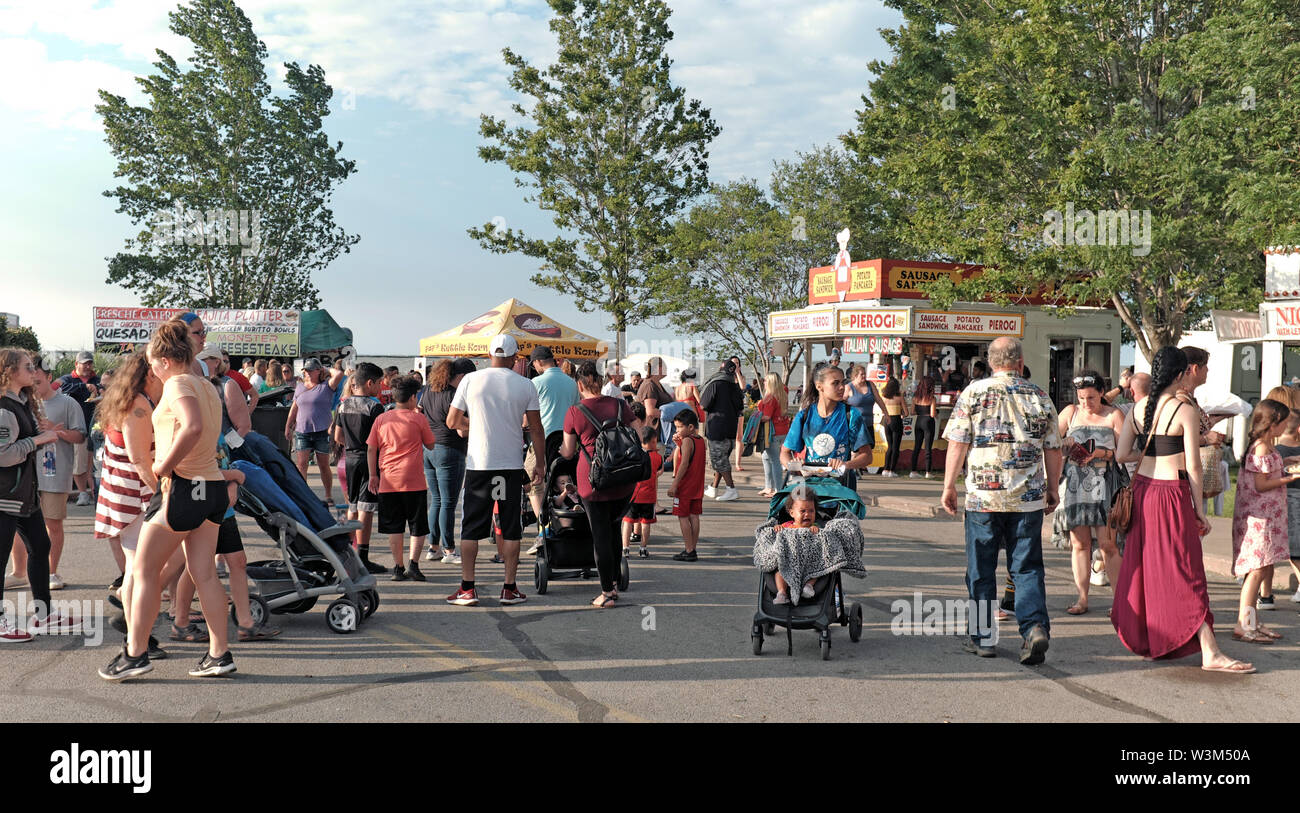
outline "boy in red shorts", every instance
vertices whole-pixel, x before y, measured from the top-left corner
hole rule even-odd
[[[649,558],[647,547],[650,534],[650,526],[656,522],[655,511],[657,496],[657,479],[663,465],[662,455],[657,451],[658,432],[655,427],[642,427],[641,437],[643,449],[648,453],[651,463],[651,474],[649,478],[638,483],[622,523],[623,554],[625,558],[630,556],[630,543],[635,532],[639,541],[640,547],[639,552],[640,558]]]
[[[673,438],[675,443],[673,479],[667,495],[674,498],[673,514],[678,517],[685,547],[684,551],[673,556],[674,561],[697,561],[696,547],[698,543],[703,501],[705,469],[705,441],[697,435],[698,418],[693,410],[686,409],[679,412],[673,419],[677,430]]]

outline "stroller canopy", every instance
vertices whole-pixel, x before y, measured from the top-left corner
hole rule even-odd
[[[866,518],[866,506],[855,492],[829,477],[811,477],[801,481],[815,493],[820,514],[824,511],[833,516],[844,510],[861,520]],[[779,515],[790,492],[799,482],[795,481],[789,483],[775,494],[771,501],[768,517],[773,518]]]

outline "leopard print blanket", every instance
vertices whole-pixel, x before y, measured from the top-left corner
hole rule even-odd
[[[778,571],[790,586],[790,597],[795,606],[800,602],[800,587],[809,580],[840,570],[857,578],[866,578],[866,572],[862,560],[864,537],[857,519],[848,513],[841,513],[815,534],[809,529],[792,528],[778,529],[778,521],[774,517],[757,528],[753,556],[756,567],[765,572]]]

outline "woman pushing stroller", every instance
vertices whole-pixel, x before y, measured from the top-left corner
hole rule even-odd
[[[849,408],[845,402],[844,373],[836,367],[826,365],[814,373],[814,389],[807,393],[801,410],[792,421],[781,452],[782,466],[789,469],[796,453],[805,452],[805,461],[834,468],[844,467],[847,471],[846,486],[852,490],[856,485],[856,472],[870,463],[871,449],[868,432],[873,430],[867,426],[859,410]]]

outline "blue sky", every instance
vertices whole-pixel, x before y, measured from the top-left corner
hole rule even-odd
[[[581,314],[565,296],[530,284],[535,260],[486,253],[464,230],[500,216],[510,226],[541,235],[554,234],[546,215],[525,203],[507,168],[478,160],[477,115],[506,113],[512,99],[499,51],[507,45],[543,67],[554,54],[545,0],[431,0],[425,3],[252,0],[240,4],[270,51],[267,70],[277,92],[282,61],[320,64],[336,91],[334,112],[324,129],[359,169],[334,195],[336,222],[363,239],[316,279],[324,307],[353,331],[362,354],[415,354],[419,338],[447,329],[514,295],[573,328],[613,340],[602,314]],[[93,108],[98,87],[141,101],[131,77],[151,72],[154,47],[184,59],[188,44],[167,31],[167,12],[177,5],[163,0],[0,2],[0,149],[6,157],[6,194],[0,200],[0,311],[16,312],[49,349],[77,349],[90,343],[92,306],[139,304],[133,293],[105,283],[105,262],[133,229],[101,192],[114,185],[114,166]],[[709,107],[723,132],[710,149],[710,175],[718,182],[745,176],[767,180],[773,162],[827,142],[851,128],[872,59],[888,57],[877,29],[901,25],[901,14],[869,0],[670,0],[674,81]],[[631,340],[672,339],[645,327],[630,331]]]

